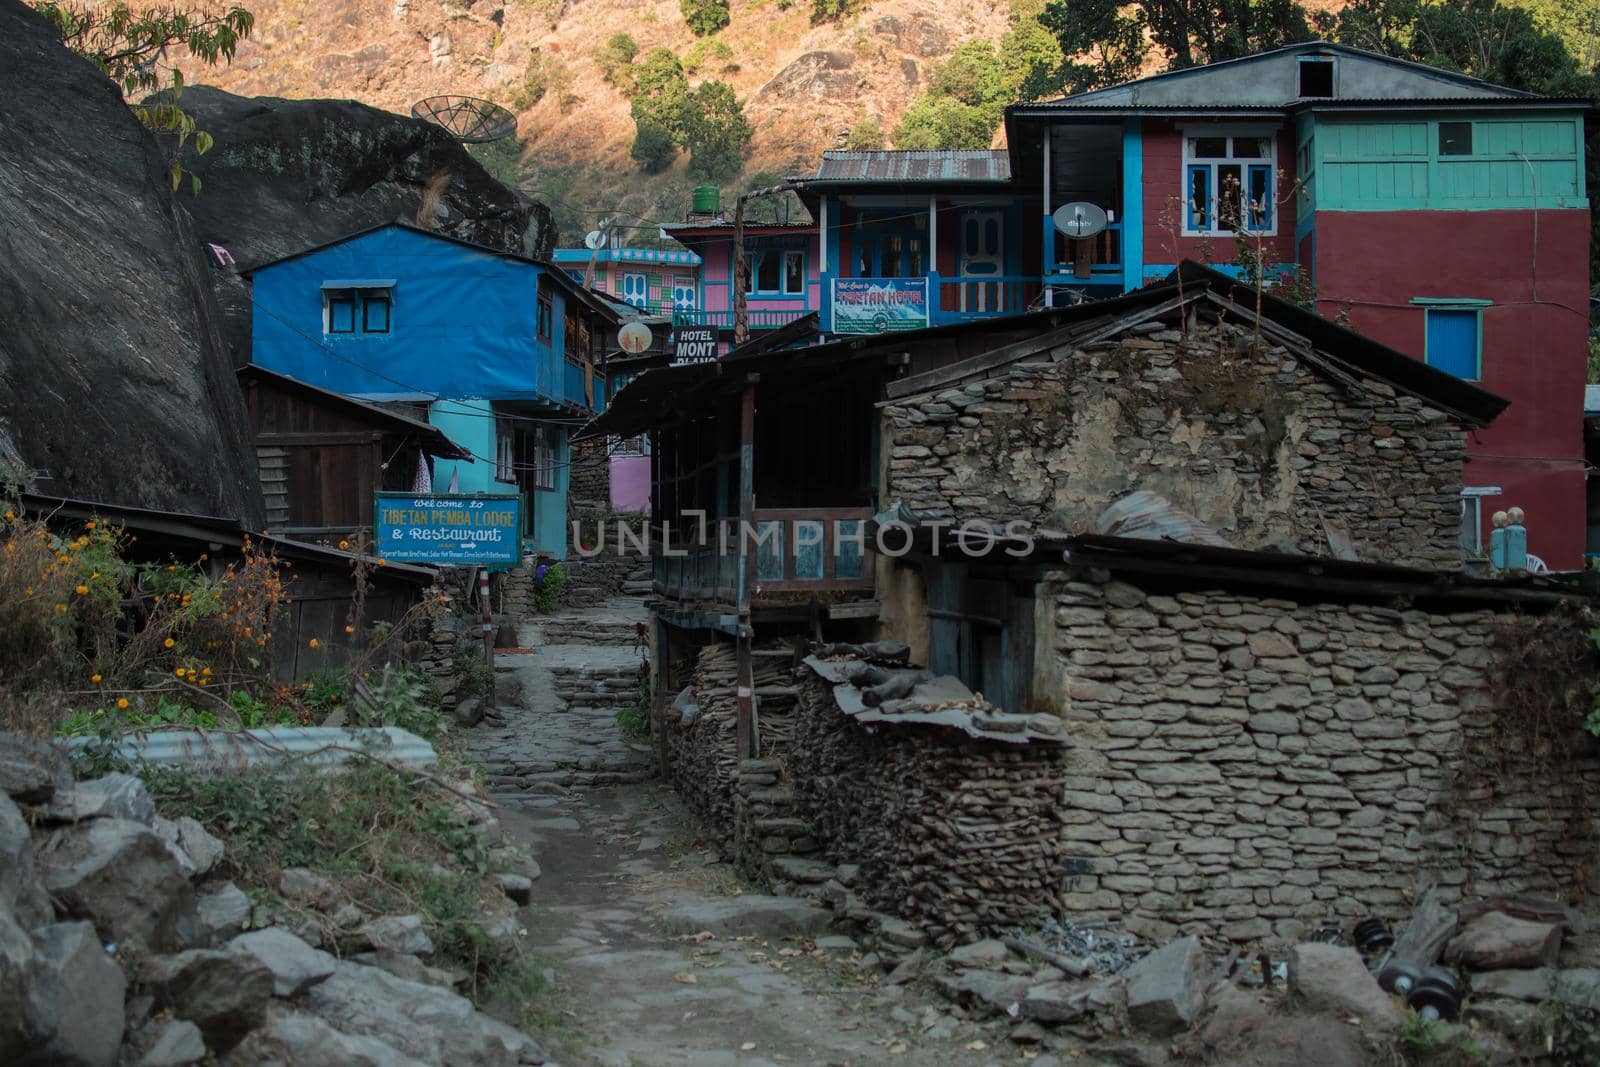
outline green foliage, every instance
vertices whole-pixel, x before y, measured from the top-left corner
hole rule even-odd
[[[473,697],[486,700],[490,695],[494,680],[494,672],[481,654],[474,652],[459,655],[453,663],[453,672],[459,679],[459,693],[462,698]]]
[[[884,148],[886,136],[881,124],[876,119],[864,118],[853,125],[845,142],[845,148],[849,150],[878,150]]]
[[[569,67],[558,59],[545,57],[538,46],[530,49],[521,85],[512,92],[511,103],[516,110],[523,111],[533,107],[548,95],[553,96],[559,101],[563,100],[573,81],[573,76]]]
[[[723,41],[709,38],[697,42],[683,58],[682,63],[686,73],[692,75],[710,65],[721,64],[720,69],[725,70],[730,66],[737,66],[730,63],[734,54],[732,49]]]
[[[525,168],[522,157],[526,147],[519,137],[511,136],[485,143],[466,145],[467,151],[494,179],[512,188],[519,187],[525,175]]]
[[[1590,383],[1600,383],[1600,337],[1591,336],[1588,341],[1588,371],[1586,380]]]
[[[428,680],[418,672],[392,664],[386,664],[376,682],[369,687],[369,703],[359,711],[364,724],[395,726],[429,740],[434,740],[444,732],[445,722],[439,699]]]
[[[815,24],[840,21],[856,12],[861,7],[863,0],[812,0],[811,22]]]
[[[559,603],[560,594],[566,582],[567,574],[565,567],[560,563],[549,565],[535,591],[535,606],[539,613],[552,613]]]
[[[170,60],[169,51],[181,47],[208,67],[232,61],[239,42],[252,33],[255,19],[249,11],[237,6],[218,11],[197,11],[168,6],[131,6],[124,0],[101,3],[64,3],[53,0],[29,0],[30,5],[47,18],[68,48],[90,60],[129,97],[145,94],[160,94],[130,108],[137,119],[152,131],[176,135],[168,176],[175,193],[186,174],[177,157],[192,136],[196,154],[203,155],[212,147],[212,136],[198,129],[194,120],[178,103],[184,84],[181,72]],[[187,173],[192,195],[198,196],[202,185],[197,175]]]
[[[595,57],[605,81],[617,88],[624,97],[631,96],[634,90],[634,74],[632,65],[639,52],[639,46],[633,37],[625,32],[619,32],[611,35],[595,52]]]
[[[719,81],[702,82],[692,93],[683,131],[683,147],[690,151],[689,175],[716,182],[731,180],[741,170],[743,157],[753,133],[731,86]]]
[[[809,220],[810,216],[797,194],[792,191],[750,199],[746,205],[746,221],[751,224],[785,225]],[[761,171],[752,175],[746,180],[742,191],[746,192],[773,187],[783,182],[783,176],[773,171]]]
[[[630,149],[630,155],[646,174],[658,173],[668,168],[676,158],[678,149],[671,133],[664,127],[653,121],[636,119],[636,132],[634,141]]]
[[[994,135],[995,117],[989,110],[964,103],[952,97],[924,96],[919,98],[907,109],[895,134],[895,148],[900,149],[973,149],[990,147]]]
[[[642,665],[635,689],[633,704],[619,710],[615,716],[620,730],[624,737],[635,740],[648,740],[650,729],[651,691],[651,680],[648,668]]]
[[[1579,985],[1570,981],[1558,981],[1551,997],[1543,1006],[1543,1019],[1548,1048],[1556,1063],[1562,1065],[1588,1065],[1600,1063],[1600,985],[1592,984]]]
[[[691,90],[683,65],[669,50],[659,47],[646,54],[634,67],[635,93],[630,108],[637,128],[631,155],[649,173],[659,172],[672,163],[672,146],[690,151],[689,175],[720,182],[736,176],[753,132],[731,87],[719,81],[706,81]]]
[[[730,16],[727,0],[680,0],[680,8],[686,23],[691,31],[697,36],[706,36],[717,32],[729,24]]]

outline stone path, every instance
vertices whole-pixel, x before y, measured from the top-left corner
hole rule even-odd
[[[827,926],[829,915],[803,900],[763,900],[718,858],[669,787],[654,779],[651,751],[623,739],[614,712],[634,697],[640,655],[631,644],[631,626],[644,617],[641,601],[622,598],[598,608],[541,617],[518,636],[539,651],[500,656],[502,692],[520,687],[519,701],[463,735],[466,750],[487,769],[506,834],[535,855],[543,872],[524,915],[529,953],[547,963],[552,985],[529,1004],[531,1027],[562,1067],[769,1067],[776,1064],[857,1067],[872,1064],[985,1067],[1018,1061],[1020,1050],[1005,1039],[1005,1029],[967,1022],[946,1002],[886,982],[879,961]]]

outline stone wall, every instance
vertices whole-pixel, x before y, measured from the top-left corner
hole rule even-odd
[[[610,487],[608,446],[606,438],[593,438],[571,444],[571,461],[568,492],[568,506],[569,520],[577,518],[582,514],[595,511],[608,512],[610,508]]]
[[[1311,554],[1329,554],[1323,519],[1351,530],[1361,559],[1452,569],[1459,564],[1459,495],[1464,459],[1463,427],[1453,418],[1382,383],[1335,381],[1280,346],[1254,346],[1250,330],[1202,321],[1187,341],[1177,329],[1164,327],[1077,349],[1059,349],[985,380],[902,401],[885,409],[884,439],[889,445],[884,500],[904,502],[920,519],[1019,521],[1081,534],[1109,503],[1133,489],[1152,489],[1208,523],[1242,549],[1287,544]]]
[[[1555,747],[1578,744],[1589,795],[1561,789],[1549,749],[1531,757],[1509,747],[1491,696],[1495,629],[1511,617],[1482,610],[1446,615],[1357,604],[1297,602],[1215,591],[1151,593],[1130,584],[1064,574],[1052,582],[1063,711],[1071,738],[1064,817],[1070,857],[1065,906],[1081,916],[1121,915],[1130,927],[1158,938],[1178,932],[1213,931],[1233,940],[1296,936],[1325,916],[1404,918],[1416,893],[1435,883],[1452,896],[1528,890],[1568,897],[1582,894],[1585,864],[1593,870],[1600,776],[1592,742],[1579,732],[1547,738]]]

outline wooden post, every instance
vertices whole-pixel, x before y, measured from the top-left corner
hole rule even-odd
[[[746,759],[756,756],[756,736],[751,623],[751,586],[754,578],[750,557],[750,533],[753,521],[754,500],[753,481],[753,450],[755,391],[759,376],[751,373],[747,378],[741,396],[740,427],[740,519],[737,591],[738,627],[737,643],[736,720],[738,758]]]
[[[478,572],[482,627],[485,658],[489,673],[489,680],[487,691],[484,696],[486,707],[493,710],[496,706],[496,684],[494,654],[495,634],[490,599],[490,581],[488,568],[480,568]]]
[[[748,266],[744,249],[744,223],[746,207],[746,195],[740,195],[736,200],[733,245],[734,330],[733,345],[735,349],[747,342],[749,335],[747,301],[748,277]]]

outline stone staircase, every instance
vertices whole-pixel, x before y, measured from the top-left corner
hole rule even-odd
[[[561,606],[568,608],[598,607],[619,596],[645,597],[651,590],[651,564],[649,556],[633,553],[619,555],[609,552],[589,559],[574,556],[563,564],[567,576],[560,598]]]

